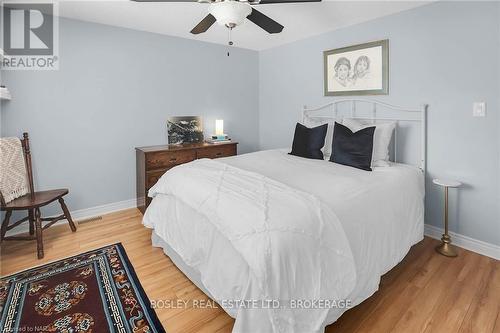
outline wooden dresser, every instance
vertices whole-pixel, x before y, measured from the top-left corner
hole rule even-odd
[[[144,214],[145,210],[152,199],[147,196],[148,191],[166,171],[175,166],[202,158],[217,158],[237,155],[237,142],[230,143],[210,144],[205,143],[176,145],[166,145],[142,147],[136,148],[136,182],[137,208]]]

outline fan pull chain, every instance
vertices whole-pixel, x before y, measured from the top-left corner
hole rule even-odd
[[[232,40],[232,32],[233,28],[231,27],[230,26],[228,34],[228,38],[229,42],[228,41],[229,46],[232,46],[234,44]]]
[[[232,40],[232,29],[234,28],[230,27],[228,29],[228,45],[230,48],[234,44]],[[228,57],[230,56],[229,47],[228,49],[227,55]]]

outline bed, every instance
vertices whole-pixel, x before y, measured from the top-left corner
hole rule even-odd
[[[348,114],[351,118],[368,119],[372,122],[393,120],[399,122],[391,149],[393,161],[389,167],[381,167],[369,172],[322,160],[311,160],[290,155],[283,149],[262,151],[216,160],[199,160],[173,169],[166,173],[149,192],[154,197],[144,216],[143,225],[153,229],[152,245],[160,247],[189,278],[210,297],[218,302],[227,313],[236,319],[233,332],[321,332],[325,326],[336,321],[349,307],[357,305],[372,295],[378,288],[380,277],[402,260],[412,245],[423,239],[424,219],[426,106],[415,109],[397,107],[371,100],[341,100],[316,109],[303,108],[303,118],[332,121]],[[413,138],[417,132],[420,140]]]

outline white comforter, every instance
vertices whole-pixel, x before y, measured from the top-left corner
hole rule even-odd
[[[320,332],[330,310],[326,307],[318,307],[314,309],[294,308],[286,301],[295,300],[344,300],[356,285],[356,271],[348,240],[338,219],[332,211],[313,195],[293,188],[259,174],[243,170],[214,160],[203,159],[177,167],[166,173],[150,191],[150,197],[160,194],[173,196],[198,212],[223,235],[248,266],[249,277],[239,294],[232,295],[234,300],[251,300],[256,302],[239,308],[233,332]],[[211,244],[207,243],[201,255],[208,259],[213,256]],[[205,275],[215,274],[219,272],[217,267],[203,266]],[[280,301],[279,308],[274,304],[260,302],[267,300]],[[184,249],[175,249],[182,256]],[[220,294],[214,289],[213,295]],[[144,220],[148,222],[148,212]]]
[[[423,175],[417,168],[399,164],[367,172],[325,161],[305,159],[289,155],[285,151],[271,150],[217,160],[226,164],[213,163],[223,169],[238,170],[223,191],[224,200],[232,200],[229,212],[221,212],[227,222],[210,221],[217,217],[217,207],[222,204],[214,199],[216,177],[208,181],[201,180],[195,175],[170,178],[170,174],[184,173],[185,168],[174,168],[149,193],[155,196],[144,217],[143,223],[154,230],[154,234],[176,251],[187,265],[200,273],[202,284],[216,300],[249,298],[262,300],[265,288],[273,293],[268,297],[282,300],[330,297],[341,298],[348,297],[355,306],[377,290],[381,275],[396,265],[406,254],[411,246],[423,238]],[[267,205],[279,207],[283,210],[271,218],[281,217],[273,223],[284,227],[295,226],[285,221],[284,216],[291,217],[293,222],[313,234],[326,226],[338,234],[321,238],[327,242],[333,240],[337,249],[345,250],[341,235],[345,233],[354,261],[356,274],[352,274],[347,254],[330,256],[321,262],[310,262],[319,256],[304,257],[302,251],[309,251],[309,247],[302,244],[303,240],[288,245],[293,249],[290,255],[285,254],[286,237],[276,235],[279,246],[274,250],[271,262],[263,250],[261,243],[242,242],[235,236],[239,233],[252,233],[257,225],[264,226],[262,212],[257,207],[264,207],[265,196],[261,196],[267,183],[271,184],[277,204]],[[322,319],[324,325],[334,322],[346,309],[330,309],[326,317],[324,311],[293,313],[289,311],[235,311],[234,307],[223,307],[230,315],[237,318],[235,332],[268,332],[277,331],[270,316],[275,313],[287,332],[290,326],[301,332],[313,332]],[[300,277],[300,287],[297,291],[289,289],[291,285],[298,285],[296,278],[307,269],[310,275],[332,268],[333,278],[339,281],[332,289],[324,290],[328,282],[308,281],[306,276]],[[309,329],[301,329],[298,325],[309,315],[315,320]],[[307,210],[311,215],[304,220],[295,219],[297,212],[295,205],[303,215]],[[245,209],[237,205],[248,207],[260,219],[249,219]],[[340,259],[347,263],[339,271],[335,270]],[[254,266],[260,274],[254,276],[250,272]],[[312,253],[316,254],[318,244],[314,243]],[[257,260],[252,268],[247,261]],[[257,281],[264,276],[272,280]],[[259,284],[266,287],[262,289],[254,289]],[[202,205],[202,197],[209,201]],[[247,250],[247,259],[241,254]],[[242,172],[240,168],[254,173]],[[354,289],[349,282],[355,282]],[[262,318],[269,319],[262,324]],[[278,199],[286,197],[286,202]],[[321,269],[313,268],[319,264]],[[239,179],[242,173],[246,177]]]

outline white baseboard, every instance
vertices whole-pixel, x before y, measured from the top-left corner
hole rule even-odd
[[[118,211],[132,208],[136,207],[136,199],[130,199],[126,200],[117,202],[89,208],[85,209],[77,210],[71,212],[71,215],[74,220],[79,220],[106,214],[112,213]]]
[[[500,260],[500,246],[488,243],[475,239],[450,231],[449,234],[452,239],[452,243],[457,246],[495,259]],[[424,230],[424,234],[429,237],[436,239],[441,239],[444,230],[440,228],[427,224],[425,224]]]
[[[136,207],[136,199],[131,199],[108,204],[72,211],[70,212],[73,220],[75,221],[85,219],[115,212]],[[29,232],[29,227],[28,223],[25,223],[20,226],[7,233],[7,235],[12,235]],[[64,224],[68,222],[65,220],[59,222],[56,224]]]

